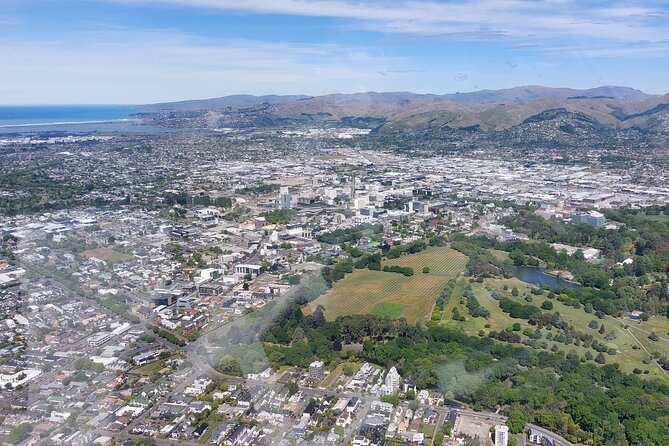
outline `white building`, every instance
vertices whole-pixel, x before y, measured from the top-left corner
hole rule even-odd
[[[88,344],[91,346],[96,347],[100,346],[104,344],[110,340],[115,336],[113,333],[103,331],[93,335],[88,338]]]
[[[310,364],[309,369],[309,380],[315,383],[318,383],[324,379],[325,375],[324,361],[315,361]]]
[[[394,395],[399,391],[400,387],[400,376],[395,367],[393,366],[389,371],[385,378],[384,385],[380,388],[382,395]]]
[[[281,187],[280,189],[279,200],[279,208],[282,209],[290,209],[291,207],[292,197],[289,191],[289,187]]]
[[[505,425],[495,425],[495,441],[494,446],[508,446],[508,434],[509,428]]]
[[[234,267],[235,274],[242,275],[249,275],[252,277],[258,276],[261,272],[261,265],[243,264],[239,264]]]

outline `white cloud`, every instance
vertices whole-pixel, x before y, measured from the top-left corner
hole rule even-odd
[[[548,39],[565,38],[585,38],[608,39],[618,42],[662,41],[669,38],[669,28],[666,24],[669,12],[666,4],[638,1],[634,6],[609,2],[587,2],[580,0],[513,0],[421,1],[407,0],[403,1],[369,0],[350,1],[340,0],[110,0],[118,3],[131,4],[178,5],[185,7],[243,11],[257,13],[329,17],[355,20],[360,27],[386,32],[437,36],[464,39],[486,40],[503,37]]]
[[[320,94],[333,91],[361,91],[378,85],[379,70],[406,70],[412,68],[399,59],[372,56],[363,48],[350,48],[338,45],[273,43],[243,40],[207,40],[171,31],[136,31],[119,29],[82,36],[75,46],[69,41],[0,41],[0,58],[6,62],[0,73],[0,97],[4,103],[26,103],[38,98],[41,103],[142,103],[242,93],[289,93]]]

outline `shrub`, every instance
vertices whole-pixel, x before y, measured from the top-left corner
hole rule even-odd
[[[540,308],[544,310],[552,310],[554,306],[553,303],[547,300],[547,301],[542,302],[541,306]]]

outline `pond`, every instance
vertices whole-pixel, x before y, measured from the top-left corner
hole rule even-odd
[[[527,267],[523,266],[514,268],[514,276],[519,279],[525,282],[536,285],[546,285],[551,287],[582,288],[580,284],[568,281],[546,273],[544,268],[532,267]]]

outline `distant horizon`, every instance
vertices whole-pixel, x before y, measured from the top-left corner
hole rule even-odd
[[[318,97],[334,95],[352,95],[370,93],[384,94],[403,93],[407,93],[419,95],[430,95],[439,96],[461,94],[467,94],[488,91],[498,91],[509,90],[517,88],[526,88],[535,87],[551,89],[566,89],[570,90],[583,91],[601,88],[626,88],[638,91],[645,94],[653,96],[663,96],[669,94],[669,92],[654,93],[638,88],[626,85],[598,85],[584,88],[564,86],[555,86],[536,84],[528,84],[502,88],[487,88],[465,91],[457,91],[436,93],[434,92],[419,92],[408,90],[369,90],[363,91],[341,92],[336,91],[329,93],[316,94],[300,93],[249,93],[243,92],[192,98],[185,98],[144,103],[140,102],[134,103],[97,103],[93,102],[65,103],[0,103],[0,108],[5,107],[69,107],[73,106],[84,107],[88,106],[93,107],[138,107],[156,105],[166,103],[174,103],[196,101],[203,101],[222,98],[238,96],[250,96],[254,97],[273,96],[281,97],[292,96],[301,96]]]
[[[7,104],[147,104],[216,97],[242,92],[256,95],[301,93],[313,96],[366,91],[410,91],[421,93],[509,88],[515,85],[571,85],[578,89],[590,85],[629,85],[652,94],[663,93],[667,85],[661,74],[669,71],[669,3],[652,0],[639,0],[630,6],[615,0],[582,3],[577,0],[529,0],[497,2],[486,0],[135,0],[70,0],[63,2],[40,0],[5,1],[0,19],[0,58],[6,62],[0,74],[0,101]]]

